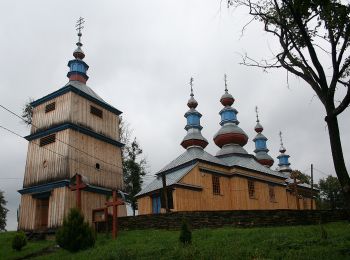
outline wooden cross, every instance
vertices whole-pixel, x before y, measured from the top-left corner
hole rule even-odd
[[[110,202],[107,201],[105,204],[107,208],[111,206],[113,207],[112,231],[112,235],[113,239],[115,239],[117,235],[118,228],[117,223],[117,207],[120,205],[124,205],[125,203],[121,200],[118,199],[117,195],[117,191],[115,190],[113,190],[113,200]]]
[[[302,181],[297,181],[297,179],[299,176],[299,174],[295,171],[294,170],[291,174],[291,178],[293,179],[293,183],[289,184],[288,183],[288,187],[291,187],[294,191],[294,192],[296,199],[297,209],[300,210],[299,197],[298,193],[298,189],[297,185],[303,183]]]
[[[69,187],[71,191],[77,191],[76,196],[76,206],[80,211],[81,209],[81,190],[85,189],[87,186],[82,180],[82,176],[80,174],[76,174],[76,178],[75,185],[71,185],[70,183]]]

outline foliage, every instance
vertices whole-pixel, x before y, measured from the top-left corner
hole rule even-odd
[[[182,220],[182,224],[179,239],[182,244],[185,245],[191,244],[192,240],[192,233],[189,228],[188,222],[184,219]]]
[[[327,240],[321,239],[319,225],[287,226],[283,227],[253,228],[237,228],[229,227],[214,229],[204,229],[194,230],[192,244],[184,247],[179,241],[179,231],[161,230],[135,230],[121,231],[117,240],[110,239],[101,234],[93,248],[72,254],[67,251],[61,249],[51,254],[41,256],[35,259],[59,260],[64,259],[121,259],[125,260],[132,259],[243,259],[338,259],[349,259],[350,253],[350,236],[348,222],[323,224],[328,234]],[[0,256],[3,248],[0,233]]]
[[[297,179],[301,181],[303,182],[301,183],[310,184],[311,184],[311,176],[305,174],[298,170],[293,171],[296,172],[297,176],[298,176]]]
[[[7,201],[4,199],[4,195],[3,191],[0,190],[0,231],[5,231],[6,223],[6,218],[8,210],[5,206],[6,206]]]
[[[64,218],[63,225],[64,226],[60,227],[56,234],[56,241],[59,246],[69,251],[74,252],[82,249],[86,249],[94,246],[96,238],[95,234],[93,230],[86,221],[84,223],[84,217],[80,211],[76,208],[72,208],[69,213],[67,217]]]
[[[12,240],[12,248],[17,251],[21,251],[21,250],[25,245],[26,247],[27,242],[27,238],[24,232],[22,231],[16,233]]]
[[[30,125],[32,122],[33,111],[33,107],[31,106],[31,102],[35,101],[33,100],[35,99],[29,98],[29,101],[26,103],[25,104],[22,109],[22,117],[27,125]]]
[[[339,180],[335,177],[334,177],[330,175],[325,179],[319,179],[320,197],[322,205],[321,207],[323,208],[330,209],[344,208],[344,200],[343,195],[344,197]]]
[[[137,200],[135,195],[141,191],[143,181],[141,177],[146,175],[145,166],[146,168],[146,163],[145,159],[139,159],[143,152],[135,138],[131,144],[127,144],[125,148],[126,152],[126,157],[123,158],[123,167],[124,177],[125,189],[128,194],[128,200],[130,203],[133,210],[133,215],[135,215],[135,211],[137,208]]]
[[[350,58],[349,54],[350,40],[350,4],[339,0],[312,0],[308,1],[300,0],[228,0],[229,6],[244,7],[248,9],[252,19],[248,24],[253,21],[257,21],[263,23],[265,31],[271,35],[278,43],[278,50],[271,50],[275,58],[271,59],[264,58],[261,62],[245,54],[242,64],[249,66],[258,67],[265,69],[282,68],[302,79],[312,88],[324,107],[326,112],[325,120],[327,124],[330,141],[334,167],[344,192],[348,207],[350,208],[350,178],[346,168],[341,142],[338,121],[338,115],[348,108],[350,103]]]

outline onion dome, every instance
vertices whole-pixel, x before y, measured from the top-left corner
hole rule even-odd
[[[289,158],[290,156],[286,154],[285,155],[286,150],[283,145],[282,137],[282,133],[280,130],[279,136],[280,134],[280,138],[281,146],[279,151],[280,153],[278,157],[277,157],[279,161],[278,167],[278,171],[283,172],[291,172],[292,170],[290,167]]]
[[[83,27],[84,20],[83,18],[79,18],[77,22],[78,38],[78,42],[76,43],[77,47],[73,53],[73,55],[75,59],[71,60],[68,62],[68,66],[71,70],[67,73],[67,77],[68,77],[70,81],[77,81],[81,82],[85,84],[89,77],[88,77],[86,73],[89,67],[83,60],[85,56],[84,51],[80,48],[84,45],[81,42],[81,37],[82,35],[81,30]]]
[[[256,153],[256,158],[259,163],[267,167],[271,167],[273,165],[274,161],[273,159],[268,153],[269,150],[267,148],[266,142],[268,139],[262,134],[263,128],[263,127],[260,123],[258,115],[258,109],[256,106],[256,111],[257,123],[254,129],[257,133],[257,134],[253,140],[255,144],[255,148],[254,152]]]
[[[238,126],[239,122],[237,118],[238,111],[234,108],[231,107],[235,100],[232,95],[228,93],[227,87],[226,74],[225,77],[225,92],[220,101],[224,107],[219,113],[221,117],[221,121],[220,123],[221,127],[219,131],[215,134],[214,139],[215,144],[221,148],[216,155],[218,156],[236,153],[241,154],[247,154],[246,150],[242,147],[248,142],[248,137],[246,133]]]
[[[190,82],[191,88],[191,93],[190,98],[187,105],[190,109],[186,112],[184,116],[187,120],[187,125],[185,126],[185,130],[187,130],[187,134],[182,141],[181,144],[185,149],[187,149],[194,146],[199,147],[203,149],[208,145],[208,141],[202,136],[201,131],[202,127],[200,124],[200,119],[202,115],[195,109],[197,107],[198,103],[194,98],[192,84],[193,86],[193,79],[192,77]]]

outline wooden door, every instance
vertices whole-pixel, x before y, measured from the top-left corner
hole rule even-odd
[[[157,214],[160,213],[161,205],[161,200],[159,195],[155,196],[153,196],[152,199],[152,212],[153,214]]]
[[[45,198],[47,199],[42,199],[38,200],[38,215],[39,225],[39,229],[46,229],[48,226],[48,220],[49,202],[49,198]]]

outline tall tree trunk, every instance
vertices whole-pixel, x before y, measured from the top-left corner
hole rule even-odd
[[[326,117],[326,122],[327,122],[330,141],[331,149],[335,170],[343,191],[345,200],[345,205],[348,210],[350,210],[350,179],[346,167],[344,158],[343,153],[340,137],[339,127],[337,117],[331,116],[331,111],[333,111],[332,107],[326,110],[328,115],[330,115]]]

